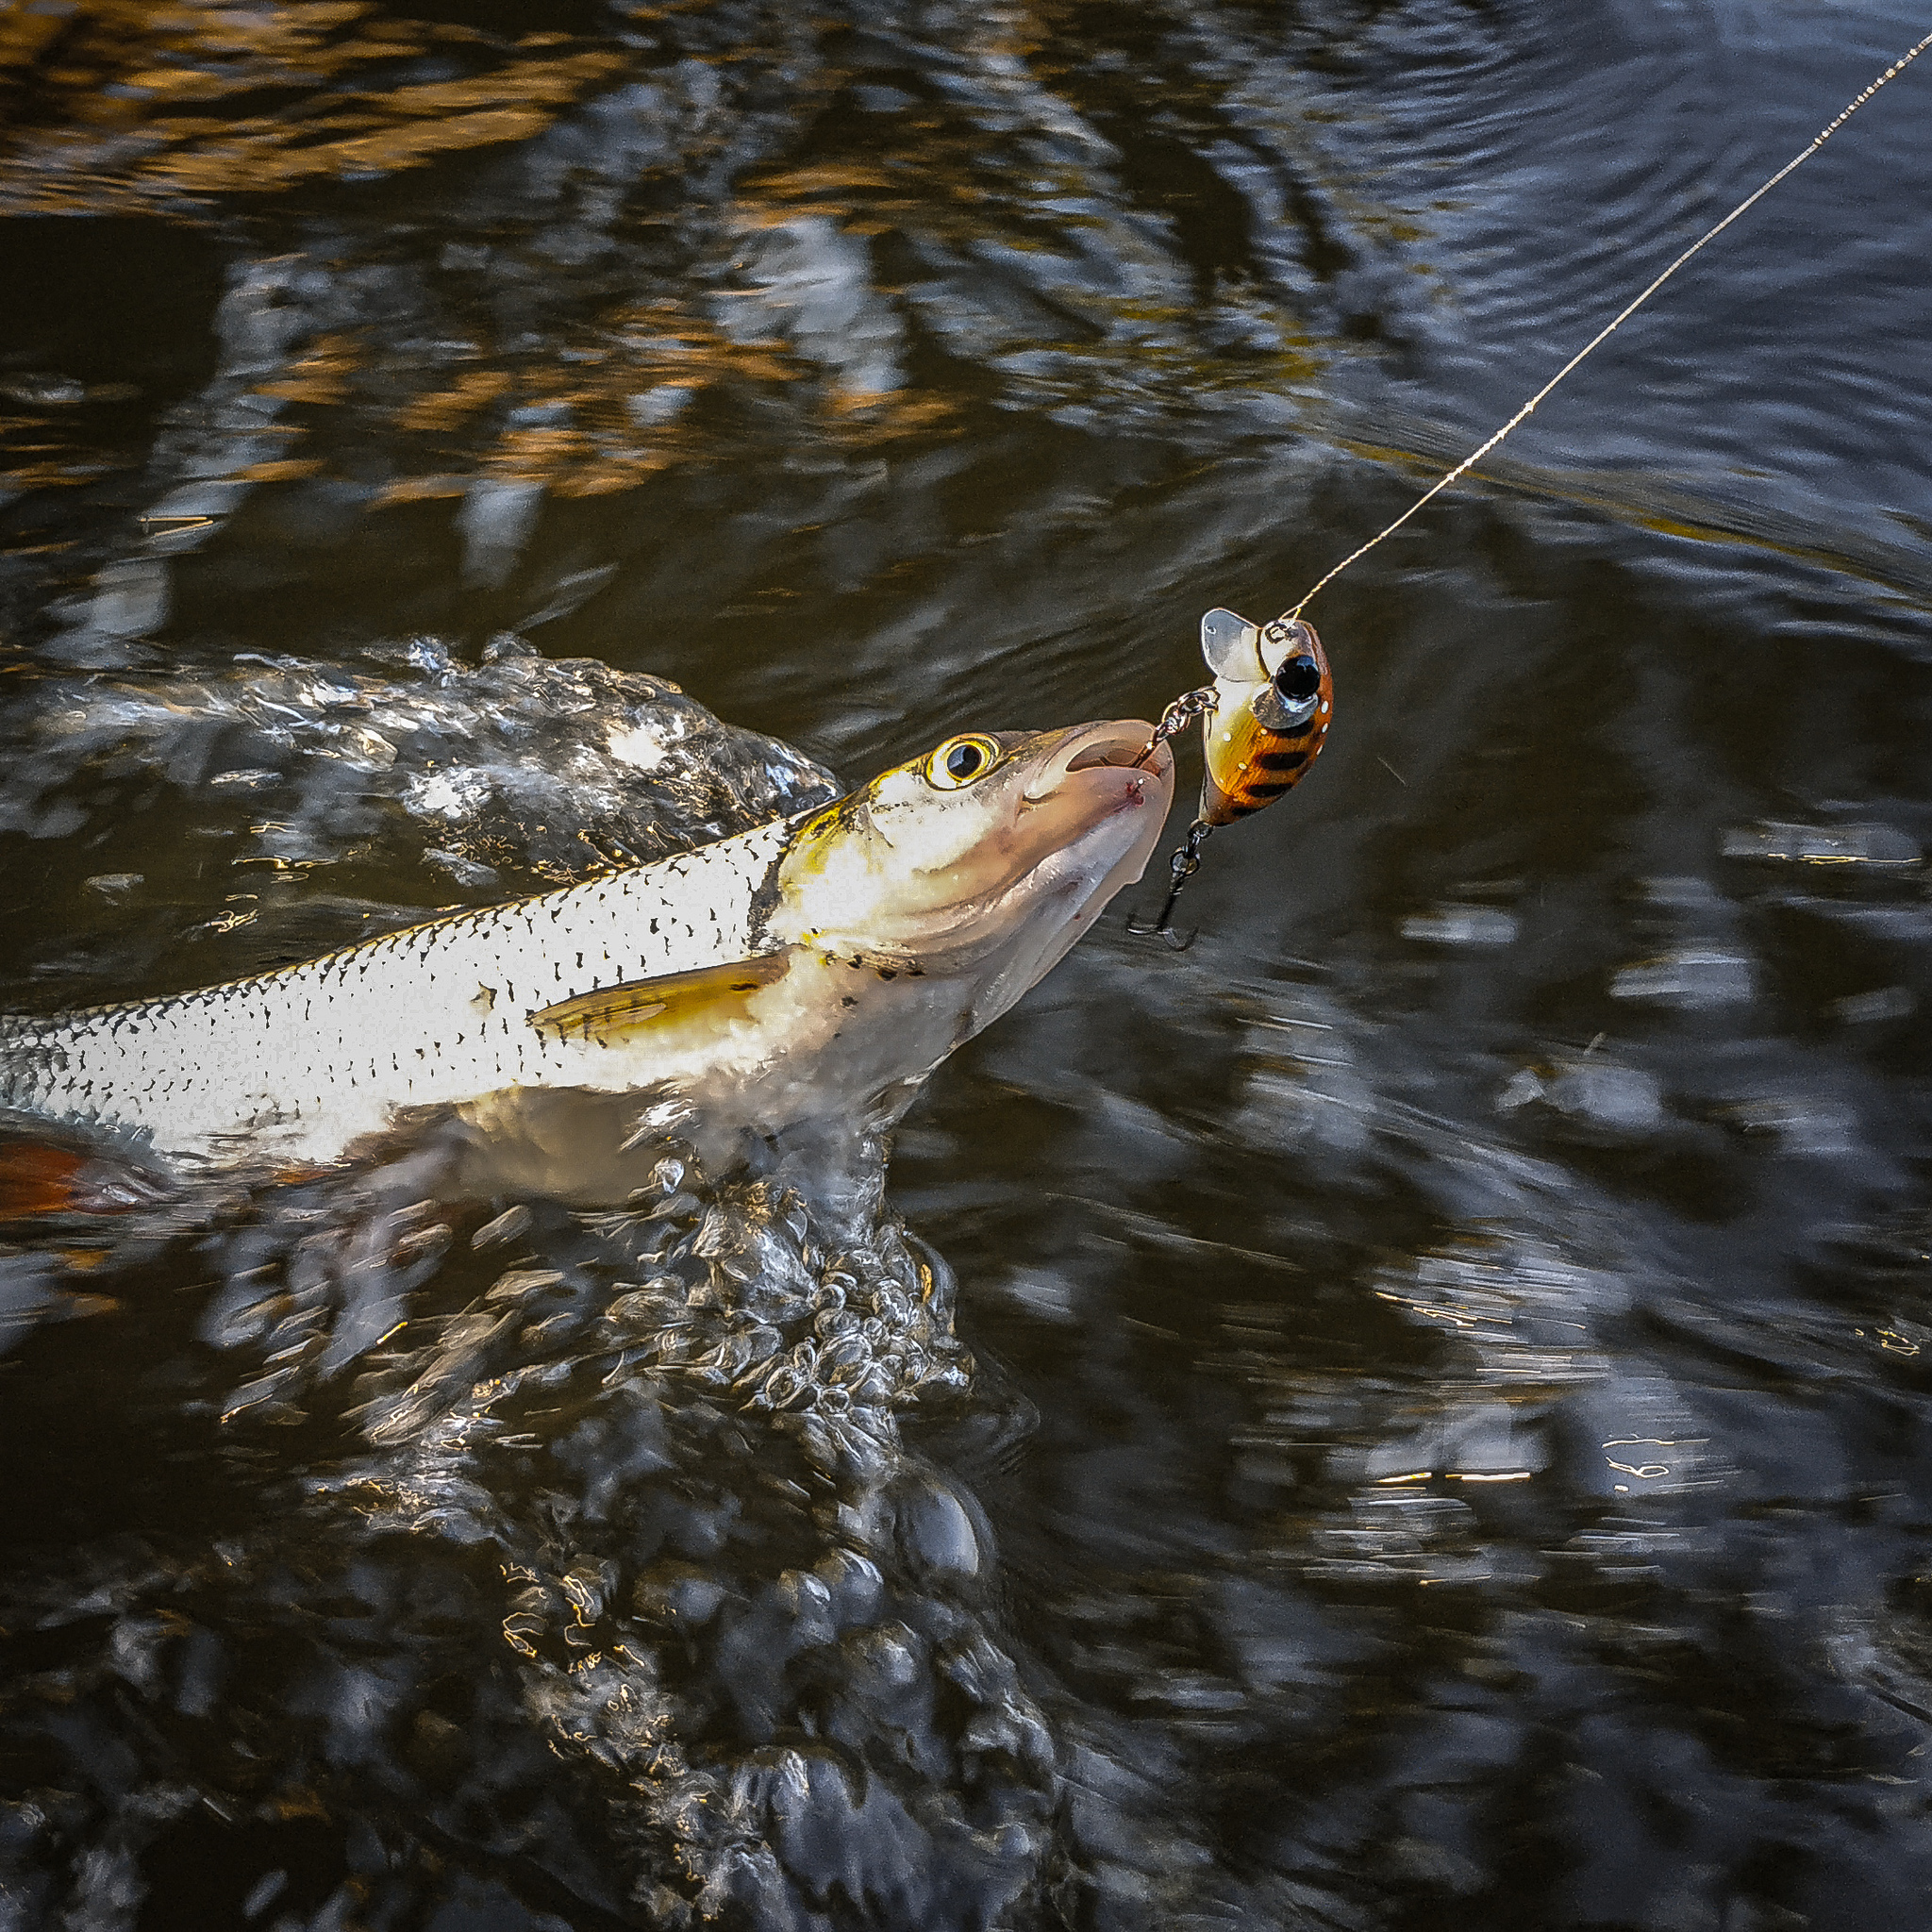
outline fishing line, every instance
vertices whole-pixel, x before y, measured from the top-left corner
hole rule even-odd
[[[1476,449],[1438,480],[1393,521],[1328,571],[1284,615],[1294,618],[1335,577],[1397,530],[1442,491],[1467,474],[1536,410],[1554,390],[1672,278],[1688,262],[1807,160],[1868,101],[1932,44],[1932,34],[1927,35],[1882,72],[1851,101],[1800,151],[1681,254]]]
[[[1818,151],[1865,103],[1932,45],[1931,32],[1874,78],[1802,149],[1679,255],[1477,448],[1435,482],[1390,524],[1327,571],[1303,596],[1264,630],[1279,641],[1307,606],[1334,578],[1409,521],[1437,495],[1469,473],[1527,418],[1579,366],[1692,258]],[[1153,923],[1129,918],[1128,932],[1159,938],[1175,950],[1184,950],[1194,936],[1174,929],[1171,919],[1182,891],[1200,867],[1203,845],[1218,821],[1208,818],[1205,780],[1203,808],[1191,824],[1183,846],[1172,856],[1170,887],[1158,918]],[[1141,765],[1160,742],[1177,734],[1193,716],[1210,717],[1217,711],[1221,667],[1210,652],[1208,664],[1217,671],[1217,682],[1186,693],[1169,705],[1134,762]],[[1295,758],[1293,769],[1304,771],[1318,743]],[[1278,795],[1288,785],[1275,782],[1266,790]],[[1249,809],[1265,801],[1257,789]],[[1241,700],[1243,712],[1251,710],[1253,696]],[[1212,612],[1208,618],[1229,618],[1230,612]]]

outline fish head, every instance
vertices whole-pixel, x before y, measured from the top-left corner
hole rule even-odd
[[[1146,751],[1153,727],[1140,721],[1111,721],[1035,733],[969,733],[957,736],[813,815],[801,826],[778,872],[778,902],[767,924],[772,935],[835,956],[858,956],[935,974],[967,974],[998,981],[1008,1005],[1064,954],[1119,889],[1139,878],[1160,833],[1173,795],[1174,763],[1165,742]]]

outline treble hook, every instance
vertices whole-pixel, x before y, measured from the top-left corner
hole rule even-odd
[[[1129,934],[1137,937],[1158,936],[1173,950],[1185,951],[1197,934],[1179,934],[1171,925],[1171,916],[1181,889],[1200,865],[1200,850],[1211,826],[1197,819],[1191,828],[1185,845],[1172,856],[1171,887],[1158,921],[1152,926],[1130,917],[1125,925]],[[1159,744],[1176,735],[1194,718],[1215,711],[1219,695],[1212,684],[1184,693],[1169,704],[1134,763],[1141,765]]]
[[[1195,930],[1181,934],[1172,926],[1172,912],[1186,883],[1200,867],[1202,849],[1213,826],[1198,817],[1190,827],[1185,843],[1171,856],[1171,886],[1157,921],[1152,925],[1130,918],[1125,928],[1130,935],[1158,937],[1174,952],[1186,951],[1197,935]]]

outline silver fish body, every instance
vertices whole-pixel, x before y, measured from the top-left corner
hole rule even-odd
[[[47,1017],[0,1017],[0,1108],[144,1144],[179,1168],[325,1163],[425,1111],[457,1114],[483,1138],[539,1150],[517,1174],[569,1193],[605,1193],[625,1176],[590,1171],[637,1119],[639,1094],[656,1092],[732,1127],[775,1134],[815,1116],[896,1112],[929,1069],[1032,986],[1147,859],[1171,798],[1172,768],[1130,768],[1146,728],[1134,722],[1022,736],[957,739],[834,805],[541,896],[436,920],[277,972],[159,999]],[[962,781],[937,762],[944,757],[974,770]]]

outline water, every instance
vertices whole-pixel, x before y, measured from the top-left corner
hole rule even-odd
[[[16,1229],[5,1263],[0,1900],[20,1927],[1039,1926],[1854,1928],[1923,1917],[1932,1649],[1926,1427],[1926,418],[1927,84],[1914,68],[1613,341],[1497,459],[1323,594],[1339,722],[1320,768],[1282,808],[1218,836],[1186,900],[1187,954],[1097,932],[1019,1009],[946,1066],[854,1197],[820,1200],[784,1175],[703,1175],[668,1143],[654,1195],[601,1220],[541,1202],[441,1205],[436,1150],[86,1226]],[[193,984],[734,826],[961,729],[1144,714],[1199,676],[1193,625],[1210,604],[1269,615],[1393,513],[1924,28],[1897,8],[1598,0],[1561,14],[1522,5],[554,8],[541,31],[492,4],[153,9],[54,0],[6,24],[3,634],[6,1002],[40,1009]],[[637,734],[673,711],[691,732],[666,763]]]

